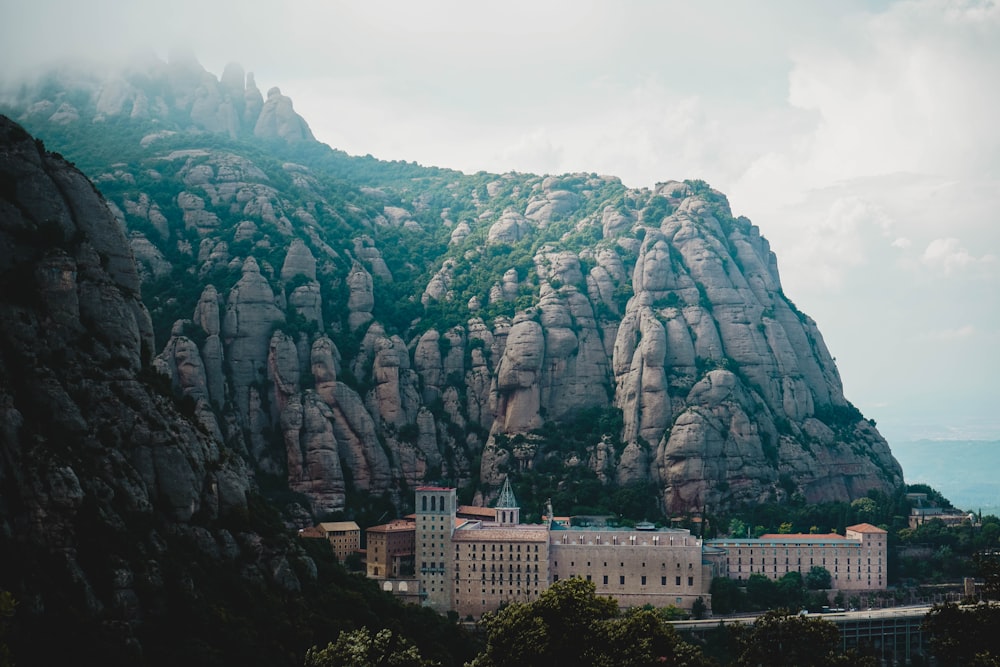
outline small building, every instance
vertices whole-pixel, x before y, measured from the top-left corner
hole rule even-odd
[[[324,535],[329,542],[337,559],[342,563],[351,555],[360,551],[361,543],[361,529],[355,521],[345,521],[343,522],[322,522],[317,527]]]
[[[366,571],[368,577],[378,579],[413,578],[414,572],[415,540],[416,525],[414,521],[404,520],[393,520],[389,523],[371,527],[366,530]],[[417,591],[412,591],[415,596]]]
[[[974,514],[966,513],[959,510],[947,509],[936,507],[913,507],[909,516],[908,524],[911,529],[915,529],[919,526],[933,520],[938,520],[947,526],[956,526],[968,522],[974,524],[976,523]]]

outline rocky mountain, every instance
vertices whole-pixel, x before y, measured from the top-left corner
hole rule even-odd
[[[651,507],[669,514],[725,511],[743,504],[795,496],[811,502],[851,499],[901,484],[902,472],[873,424],[846,400],[836,366],[815,324],[782,293],[776,258],[757,226],[733,214],[724,196],[701,181],[666,181],[651,189],[630,189],[610,176],[464,173],[348,156],[319,143],[276,87],[263,99],[251,74],[232,64],[218,80],[188,56],[152,61],[107,76],[59,74],[9,92],[1,108],[83,168],[103,194],[139,269],[128,281],[127,327],[116,316],[87,315],[146,341],[155,365],[200,424],[196,437],[207,455],[247,463],[256,480],[282,480],[297,495],[302,523],[384,496],[405,510],[413,486],[429,480],[456,484],[465,501],[487,502],[509,473],[525,506],[552,497],[558,512],[597,509],[609,490],[635,489],[656,500]],[[195,512],[207,501],[179,494],[177,504]],[[140,357],[127,355],[107,362],[139,369]],[[200,492],[213,487],[194,465]],[[151,326],[135,297],[140,288]]]
[[[0,663],[47,666],[71,661],[108,665],[226,664],[301,665],[306,648],[335,639],[338,630],[376,622],[398,628],[409,613],[362,580],[334,567],[328,550],[299,543],[261,496],[256,472],[222,440],[212,413],[202,402],[175,395],[169,380],[155,370],[152,321],[141,297],[141,279],[126,232],[90,181],[61,157],[50,154],[21,127],[0,115],[0,590],[14,601],[13,616],[0,615]],[[170,350],[175,385],[206,390],[222,378],[197,379],[205,368],[201,350],[174,338]],[[460,660],[468,653],[454,627],[423,618],[424,629],[434,636],[430,650]],[[211,297],[202,299],[199,326],[211,329]],[[254,298],[252,274],[246,266],[241,288],[247,303]],[[252,331],[252,318],[239,317],[237,331]],[[458,642],[440,651],[444,632]]]

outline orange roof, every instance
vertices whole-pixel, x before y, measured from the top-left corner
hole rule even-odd
[[[317,526],[312,526],[307,528],[301,529],[298,532],[299,537],[306,538],[311,538],[326,539],[327,537],[326,532]]]
[[[790,540],[813,539],[817,538],[836,539],[846,539],[846,537],[837,533],[821,534],[800,533],[790,534],[764,534],[758,539],[779,540],[785,539]]]
[[[887,534],[887,531],[886,531],[868,523],[859,524],[847,527],[847,530],[849,530],[860,533]]]
[[[415,531],[415,524],[411,522],[403,520],[394,520],[387,524],[383,524],[371,527],[367,529],[367,532],[390,532],[411,531]]]
[[[454,487],[449,487],[427,486],[420,486],[416,488],[416,491],[450,491],[455,490]]]
[[[487,526],[472,524],[468,529],[455,532],[452,539],[459,542],[470,541],[533,542],[545,542],[549,539],[547,526],[533,524],[501,527],[495,526]]]
[[[480,517],[496,518],[496,508],[492,508],[464,505],[459,505],[456,512],[459,515],[470,515]]]

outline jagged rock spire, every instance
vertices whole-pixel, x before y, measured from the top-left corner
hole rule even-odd
[[[500,492],[496,505],[496,509],[519,509],[519,505],[512,489],[508,475],[505,479],[504,484]]]

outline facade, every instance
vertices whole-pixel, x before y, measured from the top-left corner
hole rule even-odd
[[[703,564],[701,540],[682,529],[641,530],[600,527],[571,528],[554,521],[539,525],[520,524],[520,510],[509,483],[505,482],[490,520],[441,515],[454,505],[454,490],[435,487],[417,488],[417,520],[416,531],[417,573],[423,603],[441,612],[454,610],[462,617],[477,618],[508,603],[535,601],[554,580],[576,576],[593,581],[598,594],[614,596],[623,607],[651,604],[657,606],[673,605],[690,609],[697,597],[709,603],[710,566]],[[472,511],[465,516],[482,516],[481,512]],[[451,554],[442,562],[441,553]]]
[[[415,539],[415,521],[396,520],[386,524],[372,527],[366,530],[366,569],[368,577],[379,579],[394,579],[404,577],[413,577],[414,571]]]
[[[702,541],[683,529],[639,530],[635,529],[586,527],[551,530],[549,552],[552,581],[573,577],[581,577],[595,584],[597,594],[615,597],[621,607],[649,605],[661,607],[670,605],[690,609],[697,598],[701,597],[707,604],[711,575],[710,565],[703,565]]]
[[[529,602],[535,600],[550,585],[548,528],[544,525],[488,524],[476,521],[463,524],[453,535],[454,590],[452,608],[462,617],[478,617],[487,611],[493,611],[510,602]]]
[[[632,529],[593,525],[578,528],[552,519],[541,525],[520,524],[520,510],[507,480],[492,511],[464,508],[459,517],[453,488],[419,487],[416,492],[417,509],[414,536],[419,600],[441,613],[454,610],[463,618],[477,618],[508,603],[534,601],[551,583],[574,576],[594,582],[597,594],[614,597],[621,607],[649,606],[691,608],[699,597],[710,607],[709,588],[714,575],[745,581],[753,574],[762,574],[776,580],[794,570],[805,576],[814,565],[829,570],[833,588],[850,592],[886,589],[887,532],[870,524],[849,526],[845,535],[769,534],[757,539],[730,539],[702,540],[684,529],[639,525]]]
[[[823,567],[830,572],[832,588],[847,591],[885,590],[886,584],[887,532],[870,524],[858,524],[847,528],[843,536],[835,533],[827,535],[801,534],[768,534],[756,539],[741,539],[725,538],[705,541],[706,545],[717,549],[721,574],[737,581],[745,581],[753,574],[762,574],[776,580],[793,571],[806,575],[813,566]]]
[[[349,555],[359,552],[361,544],[360,540],[361,530],[357,523],[353,521],[345,522],[321,522],[317,527],[323,534],[329,542],[337,559],[342,563]]]
[[[454,564],[452,551],[452,536],[459,521],[456,516],[456,488],[423,486],[416,488],[415,556],[415,566],[417,578],[420,583],[420,595],[426,605],[442,613],[452,610],[452,576]]]

